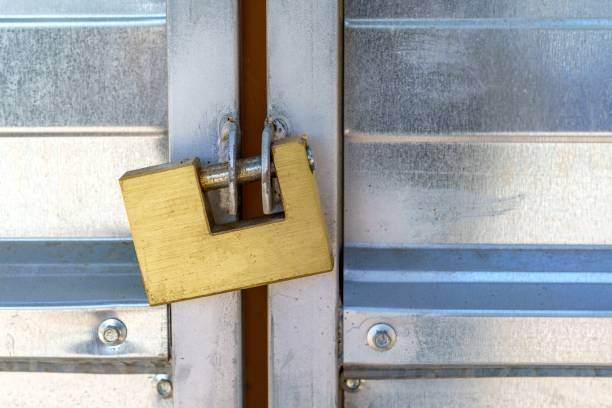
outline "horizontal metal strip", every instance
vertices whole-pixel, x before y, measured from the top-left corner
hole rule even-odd
[[[88,137],[99,136],[103,137],[120,136],[147,136],[154,137],[167,136],[167,129],[161,127],[127,126],[120,127],[104,126],[49,126],[47,127],[0,127],[0,137]]]
[[[389,247],[361,246],[348,243],[345,247],[345,281],[379,283],[576,283],[612,283],[612,246],[562,245],[446,245]]]
[[[28,17],[32,18],[40,16],[45,17],[67,16],[69,17],[80,16],[87,17],[96,16],[100,17],[105,16],[164,16],[165,12],[166,0],[91,0],[87,1],[77,0],[56,0],[52,1],[28,0],[0,0],[0,8],[2,17]]]
[[[610,390],[612,383],[612,377],[568,377],[552,378],[548,377],[528,378],[495,378],[459,378],[396,380],[363,380],[355,391],[344,393],[345,408],[388,407],[408,407],[431,408],[449,407],[458,408],[487,408],[494,407],[517,408],[540,408],[544,407],[567,408],[611,408]]]
[[[453,133],[425,134],[404,134],[382,133],[366,133],[355,131],[347,130],[344,137],[352,143],[365,143],[369,144],[374,143],[396,144],[407,143],[540,143],[612,143],[612,132],[475,132]]]
[[[1,372],[0,381],[3,385],[3,391],[0,395],[0,406],[5,407],[36,408],[44,407],[49,408],[83,407],[92,408],[106,408],[116,406],[124,408],[168,408],[173,407],[172,398],[162,398],[157,391],[157,385],[160,378],[155,374],[127,374],[97,375],[74,373],[41,373]]]
[[[113,16],[107,15],[99,16],[95,15],[55,16],[16,16],[0,17],[0,29],[21,28],[42,28],[65,27],[101,27],[146,26],[163,26],[166,22],[165,15],[131,15],[123,16],[119,15]]]
[[[344,378],[361,379],[400,379],[437,378],[471,378],[494,377],[612,377],[612,367],[574,366],[515,366],[493,367],[462,366],[452,367],[417,367],[385,368],[345,365],[342,373]]]
[[[146,298],[132,242],[128,239],[24,239],[18,240],[0,239],[0,308],[12,309],[17,307],[40,308],[58,308],[77,307],[86,308],[125,305],[146,305]]]
[[[42,372],[104,374],[139,374],[143,373],[160,374],[171,374],[172,370],[169,360],[151,359],[115,359],[111,360],[89,359],[60,359],[38,358],[25,360],[15,359],[0,359],[0,372]]]
[[[72,309],[0,309],[0,326],[2,330],[0,337],[0,361],[13,360],[17,362],[27,360],[42,359],[73,359],[120,360],[148,359],[164,361],[168,359],[168,328],[167,307],[135,307]],[[127,334],[123,343],[115,346],[107,346],[98,337],[98,327],[105,319],[114,318],[121,320],[127,328]]]
[[[513,315],[500,316],[435,314],[433,310],[415,311],[397,310],[345,308],[343,329],[344,351],[344,364],[349,365],[393,368],[411,366],[562,366],[570,365],[583,366],[612,366],[612,355],[608,352],[612,347],[612,317],[527,316]],[[397,337],[395,345],[387,351],[382,352],[368,346],[367,338],[369,329],[377,323],[385,323],[394,328]]]
[[[345,28],[388,29],[392,28],[411,29],[499,29],[562,30],[595,30],[602,29],[607,30],[612,28],[612,19],[584,19],[570,18],[548,19],[508,18],[347,18],[345,22]]]

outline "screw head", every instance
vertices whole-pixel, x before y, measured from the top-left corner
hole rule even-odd
[[[379,323],[374,325],[368,330],[367,337],[367,342],[370,347],[377,351],[386,351],[392,348],[396,341],[396,333],[394,329],[390,325],[383,323]]]
[[[350,392],[356,392],[359,388],[361,384],[361,380],[359,379],[348,378],[344,380],[345,389]]]
[[[122,344],[125,340],[127,336],[127,328],[124,323],[120,320],[115,318],[109,318],[100,323],[98,330],[98,337],[100,341],[106,345],[111,346],[116,346]]]
[[[170,398],[172,395],[173,387],[172,383],[170,379],[167,375],[157,375],[157,381],[156,388],[159,395],[163,398]]]

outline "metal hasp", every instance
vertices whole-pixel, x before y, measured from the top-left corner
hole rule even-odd
[[[279,183],[282,188],[284,213],[220,228],[213,224],[202,188],[198,160],[193,159],[127,172],[120,180],[125,205],[149,303],[153,305],[167,303],[275,282],[330,271],[333,265],[317,187],[307,153],[305,136],[281,140],[272,145],[272,154]]]

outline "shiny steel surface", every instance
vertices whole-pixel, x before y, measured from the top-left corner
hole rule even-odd
[[[0,395],[0,406],[5,407],[68,408],[77,407],[98,408],[121,407],[154,408],[169,408],[173,406],[171,399],[163,399],[156,390],[156,374],[90,374],[60,373],[42,373],[0,372],[0,381],[3,385],[3,391]]]
[[[117,180],[127,170],[166,162],[168,149],[164,131],[155,133],[130,135],[131,129],[127,128],[109,134],[101,129],[99,134],[88,134],[75,129],[67,130],[61,135],[50,134],[43,128],[40,133],[24,135],[20,133],[0,136],[0,172],[2,176],[0,183],[0,237],[129,237],[129,229],[122,202]]]
[[[22,240],[0,239],[0,308],[97,307],[119,305],[146,305],[146,298],[132,242],[126,239],[84,239]]]
[[[87,359],[113,359],[118,361],[136,359],[144,359],[162,362],[168,359],[168,325],[166,307],[75,308],[71,309],[0,309],[0,325],[3,329],[0,338],[0,361],[27,360],[31,362],[66,359],[83,361]],[[129,335],[122,344],[110,347],[100,341],[97,330],[101,322],[111,318],[120,319],[129,329]]]
[[[344,367],[359,366],[379,367],[426,366],[503,366],[519,365],[536,366],[557,365],[612,366],[612,359],[607,351],[612,347],[612,340],[609,335],[612,330],[612,313],[608,312],[595,316],[557,315],[543,313],[503,314],[471,312],[467,314],[430,310],[410,310],[395,308],[356,308],[346,307],[344,313]],[[397,341],[393,348],[383,353],[369,347],[365,341],[369,327],[383,320],[393,326],[397,332]]]
[[[266,119],[262,132],[261,155],[261,180],[262,202],[263,214],[271,214],[273,209],[273,188],[271,174],[271,165],[272,161],[271,154],[271,147],[274,128],[273,123]]]
[[[221,191],[220,202],[222,208],[226,211],[228,216],[233,218],[238,217],[239,205],[239,182],[238,178],[239,172],[237,163],[240,152],[241,136],[239,124],[236,119],[229,115],[225,115],[221,120],[218,143],[220,156],[219,161],[225,161],[227,164],[227,172],[226,189]]]
[[[363,380],[357,392],[345,393],[345,407],[352,408],[414,407],[425,408],[451,407],[456,408],[485,408],[496,407],[519,408],[541,408],[545,407],[572,408],[608,408],[612,406],[609,396],[609,389],[612,385],[612,378],[606,377],[597,378],[489,378],[467,379],[429,379],[407,380]]]
[[[344,105],[345,144],[344,367],[352,373],[376,371],[378,378],[391,378],[400,371],[414,370],[413,376],[437,376],[436,368],[456,368],[470,378],[480,367],[499,367],[487,375],[498,376],[516,366],[580,365],[589,368],[612,365],[607,352],[612,334],[612,264],[610,257],[612,214],[611,193],[612,81],[612,1],[534,1],[530,0],[410,1],[352,0],[345,2]],[[523,378],[525,371],[516,371],[517,378],[363,381],[358,393],[345,393],[346,406],[522,406],[610,406],[602,392],[607,378]],[[369,327],[383,321],[397,329],[397,343],[384,354],[371,349],[363,340]]]
[[[167,118],[165,36],[164,20],[154,16],[156,24],[146,25],[148,19],[128,21],[124,26],[97,27],[86,23],[74,26],[68,24],[46,27],[32,23],[35,27],[5,26],[2,22],[4,14],[0,7],[0,48],[2,52],[0,75],[0,127],[23,126],[110,126],[115,127],[144,126],[165,128]]]
[[[228,160],[220,154],[218,143],[218,129],[220,120],[227,112],[238,118],[238,0],[174,0],[168,2],[168,107],[170,158],[176,160],[199,156],[203,165]],[[173,398],[176,408],[220,407],[240,407],[242,403],[241,307],[239,291],[172,304]],[[235,221],[216,205],[219,191],[207,193],[214,207],[220,210],[213,213],[216,223]]]
[[[570,141],[537,142],[537,136],[530,142],[523,137],[517,141],[503,135],[463,141],[457,135],[422,138],[415,136],[369,136],[365,138],[347,137],[345,169],[346,181],[346,241],[368,244],[398,246],[409,244],[443,243],[448,244],[490,243],[509,244],[612,244],[612,208],[608,199],[612,193],[612,164],[609,159],[612,149],[609,134],[573,135]]]
[[[345,25],[345,129],[350,134],[441,134],[459,132],[609,131],[611,126],[610,105],[612,90],[609,86],[612,58],[608,44],[612,38],[612,1],[515,1],[455,0],[370,2],[359,0],[346,2]]]
[[[210,190],[223,188],[227,187],[229,177],[228,162],[223,162],[203,167],[200,171],[200,184],[204,190]],[[261,168],[261,156],[255,156],[244,159],[238,159],[236,162],[236,177],[237,183],[244,183],[260,179],[262,171]]]

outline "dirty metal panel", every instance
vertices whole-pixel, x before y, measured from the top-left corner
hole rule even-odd
[[[0,189],[3,199],[0,203],[0,237],[129,237],[129,229],[117,180],[127,170],[158,164],[167,161],[168,149],[165,130],[124,128],[120,129],[32,129],[26,136],[24,130],[14,130],[5,135],[0,134],[0,173],[4,175],[0,181]]]
[[[70,22],[44,27],[48,23],[32,20],[31,26],[22,27],[0,13],[0,48],[3,50],[0,65],[0,127],[29,126],[144,126],[165,127],[167,104],[166,89],[165,20],[154,16],[156,25],[146,25],[148,19],[129,21],[122,26],[96,27],[86,20],[78,24]],[[112,21],[112,17],[100,18],[101,22]]]
[[[572,312],[542,313],[535,312],[495,313],[497,311],[473,311],[469,314],[454,310],[404,310],[400,309],[354,308],[346,307],[344,314],[344,363],[346,368],[366,366],[370,367],[435,366],[461,366],[465,367],[484,366],[536,366],[557,365],[612,366],[612,359],[607,351],[612,345],[609,334],[612,330],[612,313],[608,311],[584,316]],[[366,341],[369,328],[381,321],[393,327],[397,335],[396,343],[390,350],[383,352],[371,348]]]
[[[609,131],[612,124],[611,108],[612,90],[610,86],[612,67],[612,51],[608,45],[612,39],[612,1],[560,2],[523,1],[518,2],[450,1],[419,1],[366,3],[359,1],[347,2],[347,15],[345,21],[345,129],[348,134],[439,134],[463,132],[526,132],[556,131],[575,132]]]
[[[173,406],[171,398],[165,399],[161,398],[156,389],[157,379],[156,374],[90,374],[1,372],[0,381],[4,385],[3,391],[0,395],[0,406],[7,407],[32,408],[65,408],[72,407],[105,408],[119,405],[126,408],[169,408]]]
[[[610,134],[573,135],[565,142],[556,134],[553,140],[540,143],[526,141],[527,135],[507,143],[501,142],[508,135],[491,135],[483,137],[439,137],[437,142],[430,137],[392,136],[347,137],[345,168],[346,183],[345,194],[346,240],[366,244],[400,246],[406,244],[446,243],[451,244],[482,243],[519,244],[612,244],[612,206],[608,203],[612,192],[612,147]]]
[[[363,382],[358,391],[345,393],[345,408],[354,408],[410,407],[431,408],[446,407],[461,408],[487,408],[491,407],[528,408],[554,407],[563,408],[601,408],[612,407],[612,402],[609,397],[609,390],[612,385],[612,377],[597,377],[595,378],[486,378],[387,380],[368,380]]]
[[[612,365],[605,357],[612,326],[611,279],[612,207],[608,205],[611,185],[612,77],[612,0],[601,1],[404,1],[352,0],[345,3],[345,183],[344,368],[380,369],[383,378],[395,369],[424,369],[414,376],[435,375],[425,369],[437,366],[469,370],[499,364],[501,372],[516,365],[548,366],[554,364],[595,366]],[[357,393],[345,393],[347,406],[512,406],[606,406],[596,391],[584,393],[570,390],[590,387],[602,379],[465,379],[457,380],[427,380],[366,382]],[[384,354],[370,349],[365,338],[369,326],[386,321],[398,330],[397,344]]]
[[[105,359],[126,360],[143,359],[163,361],[168,360],[168,324],[166,306],[152,308],[147,307],[85,308],[63,309],[0,309],[0,324],[3,328],[0,344],[0,359],[3,363],[8,360],[50,360],[77,359],[81,360],[92,359]],[[124,343],[115,347],[107,347],[98,338],[97,330],[100,323],[107,318],[117,318],[127,326],[127,336]]]

